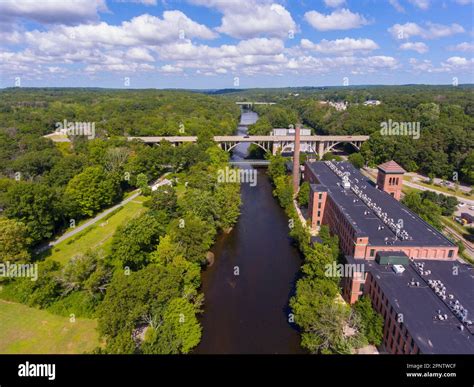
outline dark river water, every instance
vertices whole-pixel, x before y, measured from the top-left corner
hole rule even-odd
[[[272,196],[272,188],[266,173],[266,169],[259,169],[255,188],[245,182],[241,186],[241,194],[242,200],[241,215],[233,230],[228,234],[219,237],[213,249],[216,261],[202,273],[202,289],[205,295],[204,313],[200,319],[203,327],[202,341],[194,352],[200,354],[288,354],[303,353],[300,344],[300,338],[295,326],[288,323],[289,308],[287,303],[293,292],[301,261],[299,251],[292,246],[288,234],[288,218]],[[245,133],[248,125],[256,121],[257,115],[252,112],[242,113],[238,133]],[[233,160],[240,160],[246,155],[248,146],[241,144],[234,151]]]

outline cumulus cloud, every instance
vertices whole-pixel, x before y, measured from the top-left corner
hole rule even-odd
[[[193,21],[180,11],[164,11],[162,19],[148,14],[138,16],[117,26],[103,22],[94,25],[86,24],[75,26],[56,26],[47,31],[32,31],[24,33],[24,39],[32,47],[42,52],[46,52],[52,55],[79,49],[101,48],[106,49],[113,46],[124,46],[157,45],[178,40],[184,36],[192,38],[211,39],[217,37],[216,33],[204,26]]]
[[[445,61],[441,63],[442,68],[448,71],[470,70],[471,70],[473,65],[474,65],[474,59],[467,59],[463,57],[455,56],[449,58]]]
[[[410,50],[415,51],[421,54],[428,52],[428,47],[425,43],[421,42],[407,42],[400,45],[400,49],[403,50]]]
[[[128,50],[126,54],[127,58],[131,59],[132,60],[150,62],[154,62],[155,60],[154,58],[146,48],[140,47],[133,47]]]
[[[46,0],[37,1],[25,0],[2,0],[0,3],[0,18],[5,20],[12,19],[21,18],[33,20],[45,24],[75,24],[98,21],[98,13],[107,11],[105,0],[80,0],[68,1]]]
[[[419,61],[419,60],[412,58],[409,61],[412,69],[416,72],[441,73],[439,72],[470,72],[470,71],[474,65],[474,59],[467,59],[463,57],[454,56],[456,57],[451,57],[442,62],[439,66],[435,66],[432,61],[427,59]]]
[[[265,0],[252,0],[243,2],[240,0],[187,0],[192,4],[215,8],[223,14],[221,25],[215,29],[219,32],[226,34],[235,38],[245,39],[262,36],[284,38],[297,31],[297,26],[290,13],[286,8],[281,5]]]
[[[410,22],[403,24],[396,24],[389,28],[388,30],[395,39],[408,39],[416,36],[421,37],[427,39],[432,39],[441,38],[449,36],[456,34],[465,32],[464,28],[460,25],[455,23],[448,25],[437,24],[429,22],[426,23],[426,27],[423,27],[415,23]]]
[[[302,39],[300,44],[302,48],[318,52],[330,54],[342,54],[349,55],[354,52],[367,52],[380,48],[373,40],[369,39],[355,39],[347,37],[343,39],[329,40],[324,39],[319,43],[314,43],[307,39]]]
[[[264,35],[282,37],[288,36],[291,30],[294,33],[296,29],[296,24],[287,10],[281,5],[274,4],[270,6],[258,6],[250,12],[237,12],[224,15],[222,19],[222,25],[216,30],[236,38],[246,38]]]
[[[364,25],[368,24],[368,21],[361,15],[357,13],[353,13],[349,10],[344,8],[325,15],[313,10],[305,13],[304,17],[307,22],[314,28],[321,31],[336,30],[345,30],[362,27]]]
[[[474,43],[470,42],[464,42],[457,44],[458,45],[448,47],[449,50],[454,51],[470,52],[474,52]]]

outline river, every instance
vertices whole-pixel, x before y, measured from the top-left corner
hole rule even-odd
[[[241,184],[242,207],[239,219],[232,232],[220,236],[213,248],[215,259],[213,264],[202,273],[202,287],[205,297],[204,312],[200,320],[203,327],[202,341],[193,353],[201,354],[290,354],[303,353],[300,344],[300,337],[294,325],[290,325],[288,321],[289,310],[288,301],[293,293],[301,262],[299,251],[292,245],[289,236],[288,219],[272,195],[272,187],[264,169],[259,169],[255,188],[248,184]],[[256,122],[258,115],[253,112],[243,112],[237,133],[244,134],[248,131],[246,125]],[[247,153],[248,144],[239,144],[233,154],[233,160],[242,160]]]

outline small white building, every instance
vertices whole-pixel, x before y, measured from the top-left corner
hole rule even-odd
[[[363,103],[366,106],[377,106],[381,104],[381,101],[377,100],[368,100]]]

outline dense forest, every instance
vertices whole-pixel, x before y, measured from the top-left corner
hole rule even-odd
[[[414,171],[453,181],[462,181],[468,184],[474,184],[474,88],[470,86],[379,86],[381,87],[317,88],[246,91],[236,95],[232,93],[225,96],[230,99],[272,101],[279,103],[269,106],[256,106],[255,110],[261,115],[260,120],[249,129],[252,134],[268,134],[273,127],[287,127],[298,122],[312,129],[315,134],[330,134],[339,135],[370,134],[372,139],[363,145],[361,152],[365,162],[372,166],[393,159],[409,171]],[[396,135],[382,135],[381,124],[391,122],[403,123],[419,123],[420,136]],[[338,111],[334,107],[319,103],[322,101],[349,101],[347,110]],[[382,101],[379,106],[364,106],[364,102],[371,99]]]
[[[186,92],[70,90],[5,90],[1,92],[0,135],[0,262],[21,263],[38,262],[40,274],[36,282],[26,278],[0,278],[1,298],[40,308],[65,316],[96,318],[100,335],[107,343],[96,352],[117,353],[187,353],[200,342],[201,328],[196,316],[202,309],[203,295],[199,293],[201,268],[207,263],[206,256],[218,233],[228,230],[236,221],[240,212],[240,185],[217,182],[217,172],[227,165],[229,155],[208,139],[211,134],[230,134],[237,126],[239,110],[233,103],[208,96]],[[118,227],[112,239],[110,254],[100,249],[72,255],[64,263],[49,259],[49,252],[36,254],[38,246],[58,236],[64,230],[110,207],[138,187],[145,198],[144,210]],[[55,142],[42,136],[55,130],[55,121],[96,121],[98,131],[96,137],[72,136],[69,142]],[[123,134],[198,134],[198,142],[177,147],[165,142],[154,147],[137,141],[127,141]],[[152,191],[148,185],[167,172],[171,183]]]
[[[201,135],[231,134],[235,129],[240,112],[238,107],[234,104],[219,98],[197,93],[178,91],[144,90],[73,89],[38,89],[16,88],[0,90],[0,128],[14,130],[22,134],[44,135],[54,131],[56,123],[64,121],[95,122],[97,137],[104,137],[128,135],[132,136]]]

